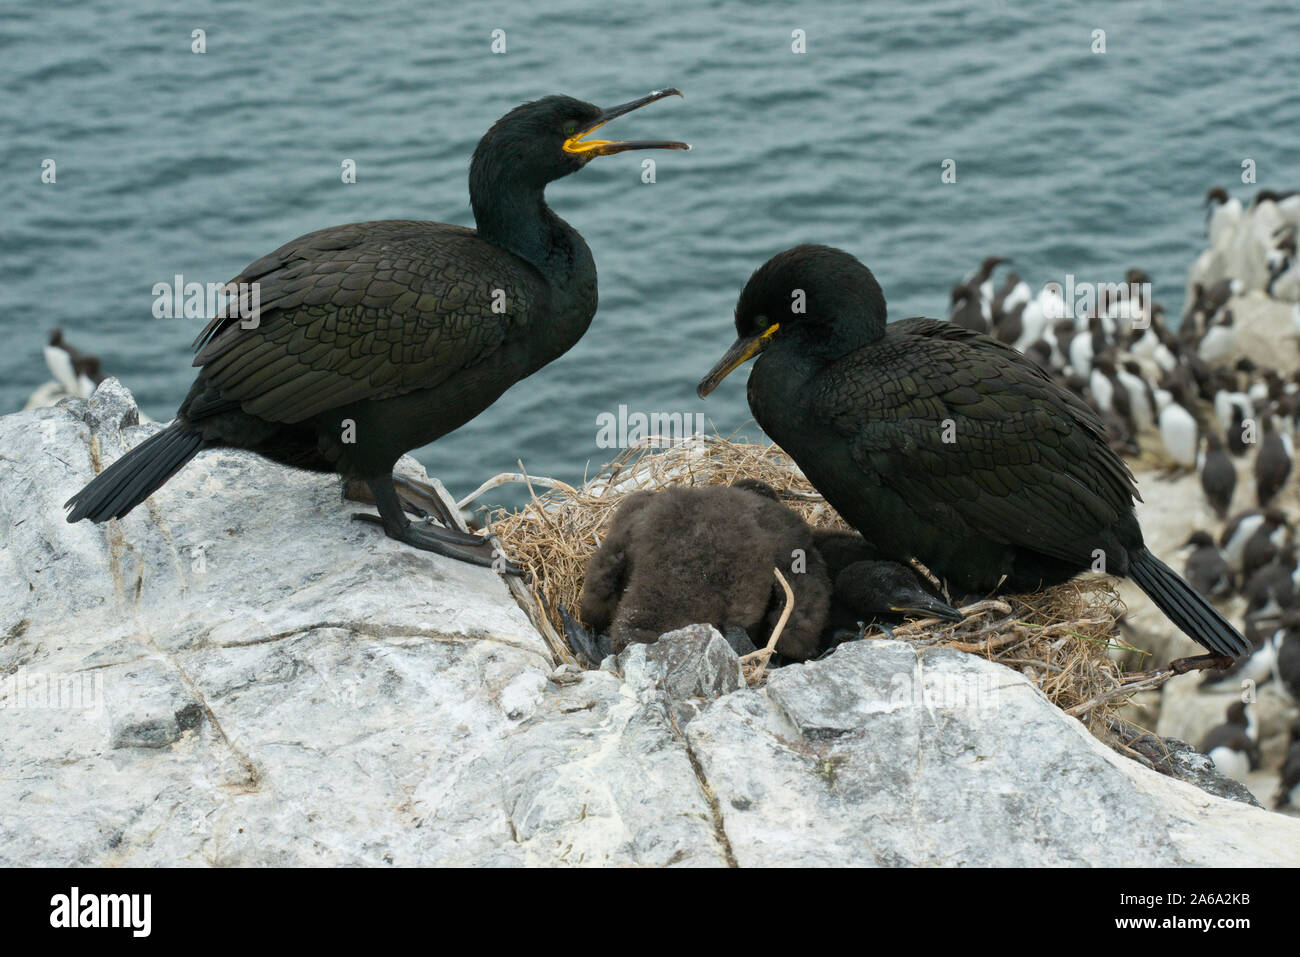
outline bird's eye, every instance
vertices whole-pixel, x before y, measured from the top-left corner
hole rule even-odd
[[[568,138],[573,136],[578,132],[576,124],[569,123],[571,124],[566,125],[564,129],[564,133]]]

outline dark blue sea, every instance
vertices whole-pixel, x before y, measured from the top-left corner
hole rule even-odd
[[[641,153],[603,158],[548,190],[550,204],[585,235],[599,264],[601,308],[588,334],[569,354],[513,389],[478,419],[416,455],[458,495],[522,458],[530,472],[576,482],[611,456],[595,443],[600,412],[704,412],[709,425],[728,435],[749,420],[741,374],[701,403],[693,386],[731,340],[734,299],[751,271],[777,251],[805,240],[841,245],[865,260],[883,284],[893,316],[946,314],[949,288],[987,254],[1008,255],[1035,288],[1049,280],[1117,281],[1128,266],[1146,268],[1170,314],[1181,312],[1185,271],[1202,244],[1202,196],[1218,184],[1247,199],[1260,187],[1300,188],[1300,6],[1291,2],[1069,3],[508,3],[94,2],[9,4],[0,16],[0,154],[5,178],[0,196],[0,411],[14,411],[47,376],[40,347],[55,324],[131,388],[149,416],[169,420],[192,379],[190,344],[202,321],[152,317],[152,286],[176,276],[216,283],[298,234],[343,222],[417,217],[472,225],[465,174],[475,142],[494,120],[520,102],[558,91],[609,106],[667,84],[686,92],[618,122],[618,138],[684,138],[692,153],[657,153],[656,183],[641,182]],[[1241,184],[1242,160],[1254,160],[1258,184]],[[356,160],[357,182],[341,183],[340,163]],[[43,160],[56,160],[56,183],[41,183]],[[956,161],[957,182],[940,182],[944,160]],[[504,30],[506,53],[492,52],[493,30]],[[206,53],[191,52],[197,29],[205,30]]]

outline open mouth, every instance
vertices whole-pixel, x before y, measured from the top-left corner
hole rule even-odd
[[[656,91],[624,104],[605,110],[589,128],[567,139],[563,144],[564,151],[573,154],[591,156],[609,155],[630,150],[657,149],[690,150],[689,144],[678,141],[655,140],[614,141],[598,139],[585,139],[611,120],[636,110],[648,104],[672,95],[683,96],[675,87]]]

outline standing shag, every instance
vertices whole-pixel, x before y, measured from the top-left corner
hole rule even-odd
[[[740,295],[734,316],[739,338],[699,384],[699,396],[707,396],[730,371],[758,356],[748,382],[748,404],[759,426],[790,455],[834,508],[890,559],[917,558],[958,592],[1025,591],[1060,583],[1089,568],[1132,578],[1175,625],[1215,655],[1179,668],[1218,665],[1248,649],[1244,638],[1200,595],[1147,549],[1133,509],[1136,489],[1126,464],[1108,447],[1102,421],[1082,402],[1010,346],[946,322],[916,317],[886,325],[886,299],[869,269],[843,250],[804,244],[777,255],[755,272]]]
[[[487,541],[452,529],[410,523],[391,474],[398,457],[468,423],[514,384],[568,351],[586,331],[597,308],[597,279],[593,256],[581,235],[546,206],[546,184],[582,169],[594,157],[641,149],[689,149],[686,143],[670,141],[612,141],[587,138],[612,119],[680,91],[667,88],[607,110],[567,96],[551,96],[518,106],[492,126],[475,149],[468,179],[476,229],[425,221],[377,221],[337,226],[304,235],[247,267],[233,282],[259,285],[260,311],[254,328],[243,328],[240,316],[213,319],[196,339],[198,375],[173,424],[123,456],[69,500],[68,521],[120,519],[148,497],[201,449],[220,447],[248,449],[287,466],[338,474],[368,485],[386,535],[410,545],[486,566],[493,562]],[[419,500],[439,511],[440,502],[427,488],[406,486],[409,508],[420,515]]]

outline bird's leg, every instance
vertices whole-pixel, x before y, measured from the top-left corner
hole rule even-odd
[[[499,553],[488,539],[430,525],[413,525],[405,515],[391,476],[366,481],[379,512],[378,516],[362,513],[354,514],[353,518],[380,524],[389,537],[413,546],[475,565],[492,568],[504,574],[523,574]]]
[[[1223,670],[1232,666],[1235,659],[1229,655],[1210,654],[1182,658],[1171,661],[1169,667],[1174,673],[1179,675],[1198,670]]]
[[[483,540],[480,536],[460,531],[436,490],[431,486],[394,474],[393,480],[402,508],[408,513],[422,519],[429,519],[431,513],[449,532],[468,544],[475,544]],[[349,500],[370,504],[377,504],[368,482],[357,479],[345,479],[344,484],[344,497]]]
[[[375,499],[367,483],[360,479],[349,478],[343,481],[343,495],[346,500],[372,505],[376,504]],[[429,517],[428,512],[415,503],[403,497],[401,499],[403,507],[407,512],[418,518],[424,519]]]
[[[594,669],[599,667],[604,657],[601,653],[599,636],[589,630],[569,614],[562,606],[560,612],[566,639],[584,668]]]
[[[431,514],[446,528],[453,531],[459,531],[459,525],[436,488],[425,483],[394,473],[393,480],[399,496],[405,505],[420,509],[426,516]]]

